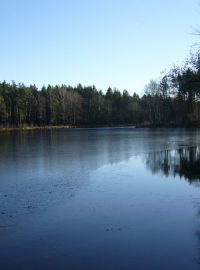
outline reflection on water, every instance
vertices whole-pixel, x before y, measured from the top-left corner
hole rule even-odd
[[[200,130],[170,129],[84,129],[82,130],[65,130],[13,133],[0,135],[0,269],[71,269],[75,270],[90,269],[100,270],[104,269],[171,270],[179,269],[184,270],[196,270],[200,268],[198,264],[199,228],[200,190],[187,182],[198,184],[200,180],[199,168],[200,158]],[[179,177],[183,177],[188,181],[180,181]]]
[[[174,177],[178,176],[185,179],[186,181],[195,186],[198,187],[200,186],[200,144],[195,146],[187,147],[182,146],[182,148],[171,150],[166,150],[153,152],[149,152],[145,157],[146,167],[154,174],[161,174],[167,177]],[[195,201],[194,206],[195,204],[196,212],[197,212],[196,217],[197,217],[196,222],[197,225],[195,234],[197,238],[199,247],[200,243],[200,231],[199,227],[200,223],[200,203]],[[195,260],[200,266],[200,250],[198,246],[197,251],[198,254]]]
[[[193,183],[199,183],[200,181],[200,146],[198,145],[196,146],[188,147],[184,147],[179,149],[173,150],[168,150],[152,152],[149,153],[146,158],[146,162],[147,168],[151,170],[153,174],[161,172],[166,176],[170,176],[168,175],[174,176],[179,175],[180,177],[184,177],[188,182]]]
[[[122,160],[128,160],[133,154],[137,152],[137,147],[131,143],[132,137],[132,133],[125,134],[123,130],[115,131],[113,135],[110,130],[101,130],[99,133],[94,130],[85,130],[61,131],[51,131],[24,133],[13,133],[1,136],[0,147],[0,188],[2,196],[0,198],[0,212],[4,213],[1,220],[9,219],[8,223],[13,222],[13,216],[15,218],[22,216],[39,209],[47,208],[54,204],[69,200],[73,198],[79,190],[89,185],[91,172],[107,164],[112,164],[120,162]]]

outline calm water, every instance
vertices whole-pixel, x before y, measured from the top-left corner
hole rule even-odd
[[[200,269],[200,130],[172,129],[133,129],[105,129],[63,130],[14,133],[0,135],[0,269],[24,270],[31,269],[55,269],[74,270],[78,269],[107,270],[118,269],[142,270],[153,269],[186,270]]]

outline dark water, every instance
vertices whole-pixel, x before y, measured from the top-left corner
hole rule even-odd
[[[57,130],[53,131],[12,133],[0,135],[0,269],[38,269],[65,269],[74,270],[78,269],[97,270],[101,269],[146,270],[200,269],[200,130],[170,129],[98,129],[86,129],[84,130]]]

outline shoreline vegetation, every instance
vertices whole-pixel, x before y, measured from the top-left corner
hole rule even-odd
[[[47,126],[28,126],[10,127],[0,127],[0,132],[11,131],[26,131],[41,130],[45,130],[68,129],[80,129],[105,128],[125,128],[136,128],[135,126],[131,125],[96,125],[88,126],[90,125],[85,126],[81,126],[63,125],[51,125]]]
[[[175,67],[167,73],[159,80],[152,80],[146,85],[144,93],[141,97],[134,92],[131,96],[127,90],[120,92],[118,89],[109,87],[105,93],[93,86],[83,86],[79,84],[73,87],[69,85],[53,85],[43,86],[40,90],[34,85],[27,86],[22,83],[9,83],[5,81],[0,82],[0,130],[23,130],[46,129],[93,127],[113,127],[117,126],[154,127],[200,127],[200,52],[195,53],[190,58],[183,67]]]
[[[53,125],[51,126],[27,126],[11,127],[0,127],[0,132],[9,131],[27,131],[38,130],[42,130],[59,129],[69,129],[76,128],[76,126],[63,125],[57,126]]]
[[[188,128],[200,128],[200,126],[195,126],[191,125],[185,126],[174,126],[176,125],[160,126],[144,125],[136,126],[131,124],[129,125],[88,125],[82,126],[84,125],[79,126],[67,125],[63,125],[35,126],[29,126],[9,127],[0,127],[0,133],[18,131],[32,131],[51,130],[70,129],[115,129],[120,129],[143,128]]]

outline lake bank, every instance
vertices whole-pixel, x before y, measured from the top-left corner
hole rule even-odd
[[[69,129],[86,128],[134,128],[137,126],[131,125],[76,125],[78,126],[74,125],[50,125],[48,126],[28,126],[10,127],[0,127],[0,132],[15,131],[26,131],[39,130],[62,129]]]
[[[176,125],[174,123],[170,123],[167,125],[155,125],[148,123],[150,122],[144,122],[146,123],[136,124],[90,124],[86,125],[82,124],[74,125],[50,125],[36,126],[32,125],[10,126],[0,126],[0,134],[1,132],[20,131],[24,131],[43,130],[47,130],[66,129],[72,129],[99,128],[156,128],[154,129],[161,128],[199,128],[200,126],[200,125],[196,124],[191,125],[193,124],[188,125],[184,124]]]
[[[41,130],[58,129],[67,129],[76,128],[76,126],[65,125],[61,125],[57,126],[53,125],[51,126],[28,126],[12,127],[0,127],[0,132],[15,131],[24,131]]]

